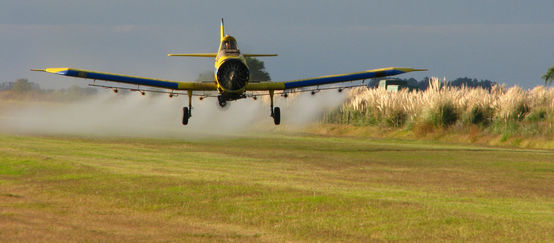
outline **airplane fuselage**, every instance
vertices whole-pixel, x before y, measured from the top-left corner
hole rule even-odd
[[[228,35],[223,37],[215,61],[215,77],[217,88],[221,98],[226,101],[243,98],[246,87],[249,81],[249,69],[244,56],[240,52],[237,46],[236,39],[233,37]]]

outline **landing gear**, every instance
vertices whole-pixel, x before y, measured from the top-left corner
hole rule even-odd
[[[221,108],[225,108],[229,107],[230,104],[229,101],[232,101],[240,99],[246,98],[246,96],[245,94],[237,93],[225,93],[227,94],[222,94],[218,96],[218,103]]]
[[[183,112],[182,123],[183,125],[187,125],[190,117],[191,117],[191,113],[192,107],[191,105],[192,101],[192,90],[187,90],[188,96],[188,107],[183,107]]]
[[[280,109],[279,107],[275,107],[273,110],[273,115],[272,115],[274,120],[274,124],[277,125],[281,124],[280,123]]]
[[[280,108],[278,107],[274,107],[274,98],[273,100],[274,94],[274,90],[270,90],[269,92],[270,96],[271,112],[271,117],[273,117],[275,126],[280,124]]]
[[[187,125],[188,123],[188,121],[190,117],[190,112],[188,107],[183,107],[183,114],[182,123],[183,125]]]

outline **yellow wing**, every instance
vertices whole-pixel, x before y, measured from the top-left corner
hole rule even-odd
[[[246,86],[246,90],[254,91],[271,90],[281,90],[312,86],[322,85],[336,83],[367,79],[385,77],[416,71],[427,71],[427,69],[402,68],[396,67],[388,67],[390,68],[374,69],[361,72],[332,75],[303,79],[281,82],[270,82],[250,83]]]
[[[215,83],[206,83],[188,82],[157,79],[142,77],[108,73],[85,70],[70,68],[65,68],[57,68],[35,69],[30,70],[33,71],[40,71],[62,75],[87,79],[100,80],[132,84],[177,90],[187,90],[210,91],[214,91],[218,89]]]

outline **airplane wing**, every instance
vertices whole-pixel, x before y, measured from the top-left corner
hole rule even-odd
[[[214,91],[218,89],[215,83],[208,83],[188,82],[167,80],[125,75],[92,71],[80,69],[69,68],[57,68],[35,69],[30,70],[33,71],[41,71],[56,74],[87,79],[100,80],[147,86],[177,90],[183,90]]]
[[[246,86],[246,90],[252,91],[275,90],[282,90],[313,86],[360,80],[390,76],[416,71],[427,71],[427,69],[402,68],[396,67],[390,67],[379,69],[369,70],[361,72],[343,74],[323,76],[282,82],[270,82],[250,83]]]

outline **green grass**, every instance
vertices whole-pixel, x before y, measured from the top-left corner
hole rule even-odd
[[[554,241],[554,150],[524,150],[441,144],[431,142],[306,136],[273,135],[195,139],[154,139],[14,136],[0,135],[0,239],[8,241],[265,241],[490,241],[510,242]]]

